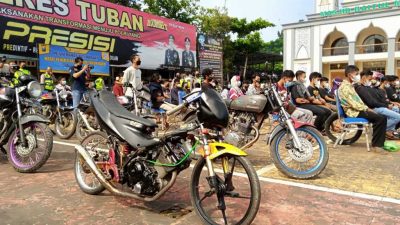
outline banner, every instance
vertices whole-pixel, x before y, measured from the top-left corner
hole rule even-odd
[[[69,73],[70,69],[74,64],[74,60],[77,56],[83,58],[85,64],[92,66],[91,73],[93,75],[109,76],[109,53],[107,52],[92,51],[88,50],[71,48],[65,47],[42,44],[39,44],[39,68],[40,72],[45,72],[48,66],[49,67],[53,68],[53,72],[60,73]]]
[[[37,57],[37,43],[105,52],[110,52],[110,63],[119,66],[128,66],[131,54],[140,54],[142,62],[142,69],[155,69],[168,67],[177,68],[193,68],[196,64],[196,27],[191,25],[153,15],[104,1],[88,0],[73,0],[69,1],[51,0],[21,1],[0,0],[0,33],[1,43],[0,54],[20,55],[30,57]]]
[[[201,71],[206,68],[210,68],[213,69],[213,73],[215,78],[221,82],[223,81],[223,60],[222,41],[205,35],[203,34],[199,34],[198,39],[198,48],[200,65],[200,69]]]

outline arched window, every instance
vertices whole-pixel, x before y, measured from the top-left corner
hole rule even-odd
[[[332,43],[331,48],[331,55],[347,55],[348,53],[348,43],[346,38],[344,37],[337,39]]]
[[[365,53],[370,53],[383,52],[387,51],[387,44],[386,39],[384,36],[377,34],[373,34],[375,35],[371,35],[366,38],[363,43]]]

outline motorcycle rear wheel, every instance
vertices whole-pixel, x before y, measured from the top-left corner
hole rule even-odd
[[[8,143],[7,154],[8,160],[15,170],[21,173],[30,173],[34,172],[43,166],[47,161],[52,151],[53,145],[53,135],[50,129],[46,124],[37,122],[29,122],[31,123],[24,124],[23,127],[26,137],[28,147],[22,147],[22,144],[20,142],[19,129],[15,129],[9,139]]]
[[[219,201],[216,193],[210,187],[208,178],[208,170],[203,170],[206,166],[206,160],[202,158],[198,160],[193,169],[190,186],[191,201],[196,213],[205,224],[237,224],[244,225],[251,224],[257,214],[259,208],[261,196],[260,184],[256,172],[248,159],[243,157],[230,155],[226,156],[223,155],[213,161],[218,182],[218,186],[224,189],[223,193],[223,198],[226,205],[226,209],[223,213],[217,206]],[[223,157],[228,165],[228,174],[217,168],[222,166]],[[246,186],[250,189],[246,191]],[[225,214],[226,221],[223,219]],[[239,164],[241,167],[238,171]],[[235,169],[236,162],[238,164]],[[239,215],[243,212],[243,216]]]
[[[333,113],[327,120],[325,123],[325,129],[326,133],[330,140],[331,140],[335,143],[337,139],[340,134],[341,130],[340,131],[341,127],[336,127],[337,122],[339,122],[337,113]],[[356,142],[361,136],[363,131],[361,130],[356,130],[351,136],[350,134],[346,135],[346,139],[343,140],[342,145],[350,145]],[[340,132],[333,130],[335,129],[339,129]],[[356,126],[358,125],[354,125],[352,126]],[[362,125],[358,126],[361,127],[361,126]]]

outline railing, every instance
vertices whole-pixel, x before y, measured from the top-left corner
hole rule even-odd
[[[387,52],[388,48],[388,47],[387,43],[384,43],[380,44],[376,44],[364,45],[360,45],[356,46],[356,54],[363,54],[374,53]]]
[[[327,48],[323,48],[323,56],[333,56],[344,55],[348,55],[349,51],[349,47],[347,46],[343,46],[345,47],[339,47]]]

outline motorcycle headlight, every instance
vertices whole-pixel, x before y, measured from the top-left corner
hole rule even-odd
[[[39,98],[41,96],[42,92],[42,88],[38,81],[33,81],[29,83],[27,87],[27,90],[29,94],[32,98]]]

